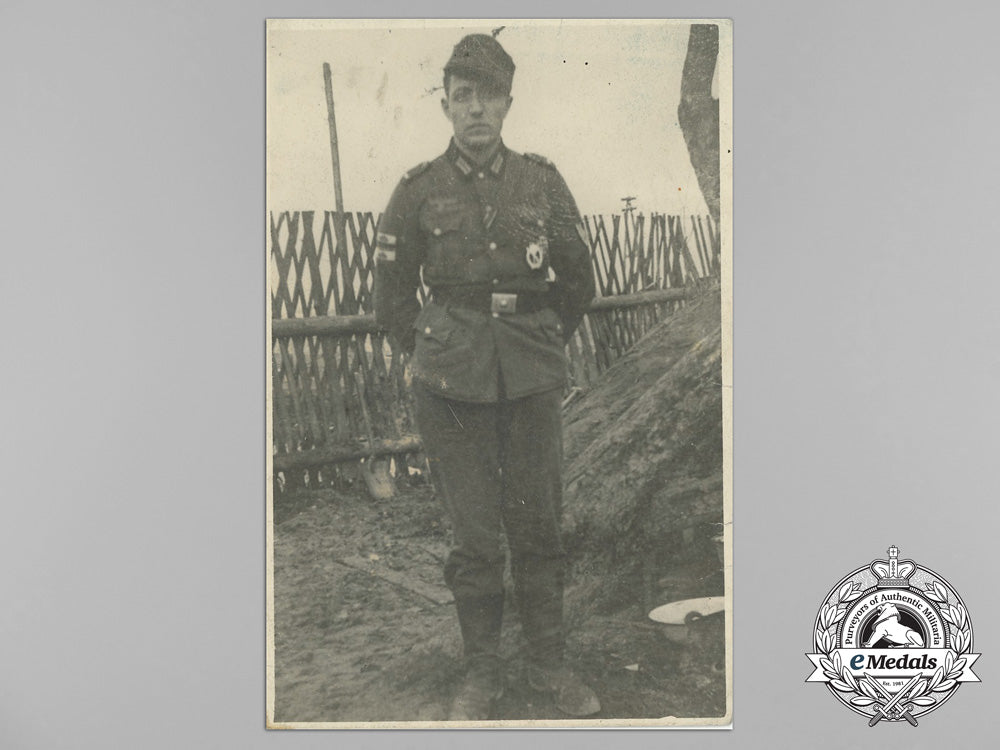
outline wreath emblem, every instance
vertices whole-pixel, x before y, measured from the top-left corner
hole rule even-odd
[[[917,717],[936,709],[955,693],[962,683],[980,681],[971,669],[979,654],[973,653],[972,625],[965,605],[955,590],[939,575],[908,560],[898,560],[898,548],[891,546],[888,560],[877,560],[845,577],[831,590],[818,613],[814,629],[814,653],[806,655],[816,668],[806,681],[825,682],[837,698],[854,711],[868,717],[871,727],[884,720],[918,725]]]

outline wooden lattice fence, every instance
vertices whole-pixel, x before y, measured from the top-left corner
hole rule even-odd
[[[377,454],[394,456],[397,468],[403,466],[407,455],[419,449],[402,364],[373,320],[374,246],[377,218],[373,213],[301,212],[272,213],[270,217],[270,289],[272,308],[272,415],[275,470],[293,483],[339,480],[339,464]],[[571,386],[584,388],[682,300],[688,287],[718,276],[720,244],[717,229],[710,218],[628,213],[585,217],[599,297],[568,346]]]

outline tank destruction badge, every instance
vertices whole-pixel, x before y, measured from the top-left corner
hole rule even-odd
[[[909,560],[898,560],[899,550],[891,545],[888,560],[877,560],[843,578],[829,593],[819,611],[814,628],[814,653],[807,654],[815,669],[806,682],[822,682],[847,707],[869,719],[870,727],[884,721],[918,725],[917,717],[936,709],[950,698],[964,682],[980,682],[971,669],[979,654],[973,653],[972,623],[961,597],[940,575]]]

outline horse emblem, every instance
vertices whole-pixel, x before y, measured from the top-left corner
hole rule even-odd
[[[874,630],[869,638],[864,644],[864,648],[870,648],[881,639],[885,639],[893,647],[904,647],[919,648],[924,646],[924,640],[921,634],[915,630],[899,622],[900,614],[895,604],[887,602],[879,608]]]

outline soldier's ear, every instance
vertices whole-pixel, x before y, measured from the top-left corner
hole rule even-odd
[[[441,103],[442,111],[449,120],[451,119],[447,96],[441,98]]]

